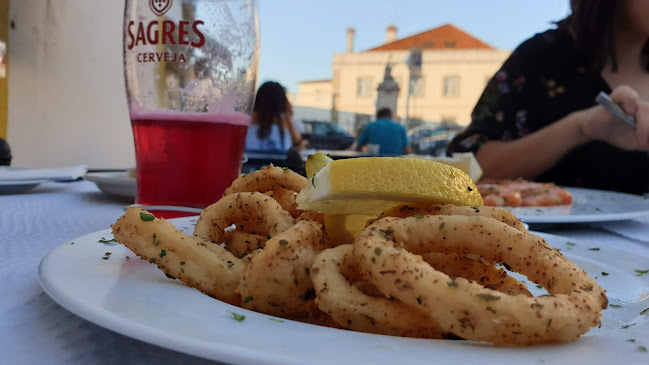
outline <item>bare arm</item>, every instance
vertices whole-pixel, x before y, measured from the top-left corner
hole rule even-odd
[[[546,171],[556,164],[559,159],[572,149],[588,142],[596,140],[604,141],[617,147],[629,150],[649,150],[649,107],[647,103],[638,99],[637,93],[626,86],[619,86],[610,96],[624,108],[626,112],[635,115],[638,122],[638,127],[635,131],[622,122],[616,119],[600,106],[574,112],[560,120],[534,133],[513,141],[488,141],[481,147],[476,156],[484,172],[484,177],[493,178],[518,178],[533,179]]]

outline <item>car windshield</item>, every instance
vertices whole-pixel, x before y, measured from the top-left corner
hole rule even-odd
[[[335,131],[340,134],[347,134],[347,131],[343,129],[343,128],[336,124],[330,123],[332,124],[329,124],[331,128]]]

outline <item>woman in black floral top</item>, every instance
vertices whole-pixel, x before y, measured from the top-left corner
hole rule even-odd
[[[571,0],[572,15],[558,23],[558,29],[538,34],[519,46],[490,81],[473,111],[471,124],[453,140],[448,149],[449,153],[467,151],[474,152],[484,171],[484,178],[521,178],[554,182],[561,185],[576,186],[641,194],[649,192],[649,20],[649,1],[643,0],[600,1]],[[613,116],[595,103],[594,99],[600,91],[606,91],[627,113],[635,115],[638,125],[635,130]]]

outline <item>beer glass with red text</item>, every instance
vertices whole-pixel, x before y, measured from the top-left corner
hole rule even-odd
[[[123,55],[128,103],[135,144],[137,181],[136,203],[143,205],[192,207],[203,208],[217,201],[225,190],[240,173],[246,133],[249,124],[255,90],[259,55],[257,5],[255,0],[126,0],[125,10]]]

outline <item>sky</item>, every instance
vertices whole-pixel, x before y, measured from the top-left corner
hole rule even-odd
[[[346,48],[346,28],[355,27],[354,51],[358,52],[383,44],[387,27],[392,24],[398,27],[397,38],[401,39],[445,24],[451,23],[472,35],[499,49],[512,50],[523,41],[537,33],[553,27],[552,22],[562,19],[569,14],[569,0],[318,0],[258,0],[260,44],[261,48],[258,83],[270,80],[281,82],[292,94],[298,92],[298,83],[302,81],[328,79],[332,77],[331,63],[334,53],[344,53]]]

